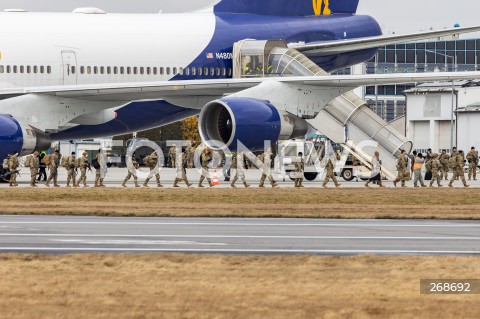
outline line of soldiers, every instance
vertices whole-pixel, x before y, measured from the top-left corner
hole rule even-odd
[[[450,156],[443,150],[441,154],[433,153],[431,149],[427,150],[427,154],[424,158],[421,153],[413,152],[413,156],[410,160],[411,166],[409,170],[409,159],[404,149],[397,160],[397,177],[394,181],[395,187],[399,181],[402,187],[406,187],[405,182],[411,179],[410,172],[414,173],[414,187],[419,187],[418,182],[422,187],[426,187],[421,171],[424,164],[427,170],[427,176],[431,173],[430,184],[431,188],[436,181],[438,187],[442,187],[441,180],[448,180],[448,176],[449,170],[452,170],[452,176],[447,186],[452,187],[455,180],[461,180],[465,188],[470,186],[465,179],[465,171],[464,166],[468,160],[468,180],[476,180],[476,172],[479,162],[478,153],[473,146],[466,156],[464,152],[454,147]]]

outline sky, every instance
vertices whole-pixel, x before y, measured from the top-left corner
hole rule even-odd
[[[378,20],[385,34],[399,34],[416,32],[421,30],[440,29],[451,27],[457,23],[463,26],[469,26],[480,25],[480,20],[477,13],[480,12],[480,0],[474,0],[361,0],[358,13],[371,15]],[[215,0],[123,0],[0,0],[0,10],[15,8],[19,8],[31,11],[54,11],[69,12],[78,7],[92,6],[100,8],[108,12],[137,13],[156,13],[160,11],[167,12],[189,11],[215,1]],[[329,0],[333,2],[342,0]]]

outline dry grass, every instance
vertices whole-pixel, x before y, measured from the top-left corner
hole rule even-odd
[[[267,257],[168,254],[164,255],[82,255],[60,256],[26,255],[0,255],[0,309],[2,318],[50,318],[117,318],[317,318],[480,318],[479,295],[419,295],[419,279],[453,278],[457,279],[480,278],[479,257],[402,257],[368,256],[344,257],[294,256],[271,256]]]
[[[0,201],[0,212],[4,214],[48,214],[114,216],[154,216],[163,217],[167,216],[190,217],[296,217],[319,218],[392,218],[431,219],[480,219],[480,199],[477,189],[356,189],[332,189],[328,190],[314,189],[236,189],[120,189],[28,189],[2,190],[2,201]]]

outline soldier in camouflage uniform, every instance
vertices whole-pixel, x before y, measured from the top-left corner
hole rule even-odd
[[[325,178],[322,186],[327,189],[327,185],[331,178],[334,183],[336,187],[340,187],[340,185],[337,180],[334,173],[335,165],[337,158],[334,153],[330,153],[326,165],[326,176]]]
[[[304,187],[302,184],[303,180],[304,168],[303,152],[299,152],[297,157],[294,163],[295,167],[295,187],[298,188]]]
[[[78,166],[80,170],[81,175],[77,182],[77,186],[79,186],[82,181],[84,186],[85,187],[89,187],[87,184],[86,180],[86,176],[87,168],[89,167],[88,156],[88,155],[85,151],[82,155],[82,157],[80,158]]]
[[[465,156],[463,151],[458,151],[451,157],[455,157],[455,166],[453,169],[453,175],[448,186],[453,188],[453,183],[458,177],[462,180],[464,187],[469,187],[466,182],[465,177],[464,167],[465,161]]]
[[[67,178],[67,183],[66,187],[70,187],[70,181],[72,181],[73,187],[76,187],[77,186],[75,182],[76,180],[76,170],[75,172],[76,165],[76,161],[75,157],[76,153],[72,151],[71,156],[68,157],[65,164],[65,169],[66,167],[68,175]]]
[[[260,180],[259,187],[262,188],[264,187],[264,183],[267,178],[268,178],[272,186],[272,188],[274,188],[278,186],[277,182],[273,179],[271,172],[272,158],[272,150],[270,147],[266,152],[263,153],[259,156],[259,160],[263,163],[262,168],[262,176]]]
[[[402,150],[400,155],[397,160],[397,178],[393,181],[395,188],[397,183],[397,182],[401,181],[401,187],[405,187],[406,176],[408,173],[408,158],[406,154],[405,150]]]
[[[433,158],[431,161],[431,166],[432,178],[429,185],[431,188],[436,180],[438,187],[443,187],[441,184],[441,178],[439,173],[442,168],[442,165],[439,159],[439,155],[437,154],[433,154]]]
[[[187,163],[187,167],[190,169],[194,167],[194,155],[195,151],[193,147],[191,145],[187,147],[186,151]]]
[[[245,165],[244,156],[243,152],[238,154],[234,153],[232,155],[232,160],[231,169],[235,169],[235,175],[231,183],[231,187],[236,188],[235,184],[239,177],[242,181],[245,187],[246,188],[250,187],[247,182],[245,176]]]
[[[150,174],[151,173],[157,168],[158,162],[158,157],[156,151],[153,151],[149,157],[148,156],[147,163],[146,163],[150,170]],[[161,183],[160,179],[160,175],[158,171],[155,174],[156,179],[157,183],[157,188],[158,186],[160,188],[164,186]],[[148,184],[152,176],[149,176],[145,181],[143,185],[143,186],[148,188]]]
[[[57,149],[51,156],[50,164],[49,166],[50,174],[46,182],[45,181],[45,186],[50,187],[49,183],[53,178],[54,182],[54,187],[60,187],[57,182],[58,176],[58,168],[60,164],[61,155]]]
[[[439,157],[439,160],[441,164],[441,171],[440,178],[442,181],[445,177],[445,180],[448,180],[448,173],[449,169],[448,164],[450,156],[447,154],[445,150],[444,149]]]
[[[30,186],[33,187],[37,187],[36,183],[36,179],[38,174],[39,168],[39,152],[37,151],[36,150],[32,156],[31,154],[30,167],[31,177]]]
[[[102,154],[102,150],[100,148],[96,156],[96,159],[99,166],[96,169],[96,174],[94,187],[105,187],[104,183],[104,177],[102,177],[102,169],[105,169],[104,158]]]
[[[190,184],[186,175],[187,155],[186,153],[181,153],[177,155],[176,160],[176,178],[173,187],[178,188],[178,183],[182,181],[184,181],[188,187],[192,186],[191,182]]]
[[[476,174],[478,163],[478,153],[475,149],[475,147],[472,147],[470,152],[466,155],[468,156],[466,157],[469,164],[468,179],[470,181],[473,174],[473,180],[477,180],[476,178]]]
[[[12,152],[8,160],[8,165],[10,174],[10,182],[9,186],[12,187],[17,187],[18,185],[16,181],[17,174],[16,171],[18,168],[20,164],[19,163],[17,152]]]
[[[123,187],[127,187],[126,183],[133,177],[134,181],[135,187],[140,187],[138,183],[138,178],[135,171],[133,174],[131,170],[136,169],[134,170],[139,169],[140,165],[139,164],[135,159],[135,155],[134,154],[133,158],[128,158],[127,161],[127,166],[128,170],[127,171],[128,173],[122,184]]]
[[[170,147],[169,152],[169,157],[171,168],[176,168],[176,160],[177,148],[174,144],[174,146]]]
[[[201,155],[201,160],[202,172],[198,186],[198,187],[202,188],[205,186],[201,185],[206,178],[208,182],[210,187],[214,186],[211,181],[208,165],[212,160],[213,159],[211,151],[207,148],[205,148]]]

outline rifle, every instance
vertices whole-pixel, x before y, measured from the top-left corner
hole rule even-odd
[[[93,173],[92,169],[91,168],[91,164],[88,162],[86,162],[86,166],[90,173],[91,171]]]

